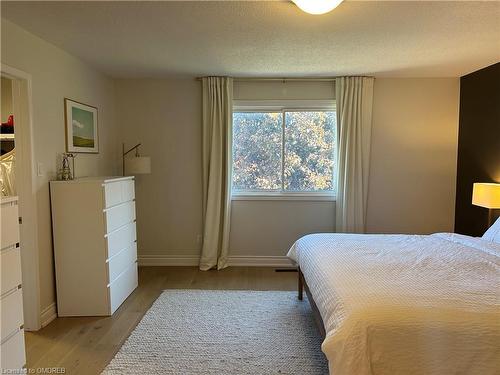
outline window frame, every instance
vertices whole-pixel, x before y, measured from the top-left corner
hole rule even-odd
[[[233,189],[231,180],[231,200],[240,200],[244,201],[261,200],[286,200],[309,201],[336,201],[336,190],[322,191],[286,191],[283,189],[284,185],[285,151],[286,151],[285,138],[285,130],[286,126],[285,117],[286,112],[304,112],[325,111],[336,112],[336,104],[335,100],[233,100],[233,106],[232,113],[260,113],[281,112],[282,116],[281,143],[281,165],[282,187],[279,191],[273,190],[265,190],[261,189],[257,190],[248,189],[244,190],[237,190]],[[335,185],[337,178],[337,156],[335,151],[333,156],[334,170],[333,180]],[[231,138],[229,154],[233,155],[233,143]],[[337,149],[337,135],[335,135],[335,149]],[[231,168],[233,168],[233,163],[231,162]]]

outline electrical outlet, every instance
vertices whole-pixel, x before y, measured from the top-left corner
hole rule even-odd
[[[203,240],[203,236],[200,234],[198,234],[196,240],[197,241],[197,245],[200,245],[201,247]]]

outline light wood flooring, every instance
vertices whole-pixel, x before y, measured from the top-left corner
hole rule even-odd
[[[99,374],[113,357],[148,309],[164,289],[225,289],[248,290],[296,290],[297,272],[275,272],[274,268],[246,267],[231,267],[221,271],[200,271],[194,267],[139,267],[139,286],[116,312],[112,317],[58,318],[40,331],[26,333],[27,367],[31,369],[61,367],[65,368],[65,374],[79,374],[86,375]]]

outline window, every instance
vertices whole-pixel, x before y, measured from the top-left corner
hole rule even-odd
[[[335,183],[334,185],[336,141],[336,116],[333,103],[328,105],[303,107],[299,109],[283,106],[254,106],[235,105],[233,113],[233,196],[244,195],[296,196],[313,195],[334,196]]]

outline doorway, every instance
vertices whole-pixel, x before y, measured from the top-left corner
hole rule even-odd
[[[32,123],[31,88],[31,76],[17,69],[1,64],[1,120],[2,124],[1,141],[1,159],[2,196],[18,196],[19,200],[21,262],[22,274],[24,329],[28,331],[35,331],[41,329],[39,277],[39,264],[37,240],[36,178],[33,158],[34,154],[32,138],[33,134]]]

